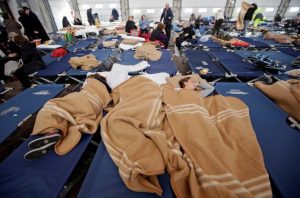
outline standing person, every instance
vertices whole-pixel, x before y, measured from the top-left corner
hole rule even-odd
[[[148,20],[146,16],[147,15],[142,15],[141,20],[140,19],[139,23],[141,34],[146,33],[150,32],[149,31],[150,25]]]
[[[98,15],[98,13],[94,13],[96,14],[93,14],[94,20],[94,22],[97,27],[100,27],[100,21]]]
[[[9,33],[13,32],[19,35],[23,35],[22,34],[20,30],[22,29],[22,26],[14,20],[12,19],[10,19],[9,15],[6,13],[3,14],[3,15],[5,27],[7,33],[9,36]]]
[[[71,25],[68,20],[66,16],[64,16],[62,22],[62,24],[64,28],[67,27],[71,27]]]
[[[163,18],[163,22],[165,26],[166,36],[167,34],[168,41],[170,40],[172,24],[172,20],[174,16],[173,17],[173,13],[168,3],[166,3],[162,13],[161,15],[160,22],[161,22]]]
[[[219,32],[222,24],[224,20],[224,14],[222,10],[220,9],[219,9],[216,14],[215,18],[215,22],[213,31],[212,35],[215,35],[216,32],[216,35],[219,35]]]
[[[87,11],[87,17],[89,25],[95,25],[95,20],[92,13],[92,8],[89,8]]]
[[[113,21],[117,21],[119,17],[119,15],[118,11],[114,8],[113,7],[111,15],[113,20]]]
[[[30,41],[31,41],[35,39],[35,35],[33,27],[30,23],[31,23],[29,18],[26,15],[24,10],[22,9],[21,8],[18,12],[20,16],[18,19],[21,23],[24,28],[24,36],[25,34]]]
[[[253,24],[254,29],[257,29],[259,23],[264,20],[264,17],[262,13],[262,9],[261,8],[257,8],[253,15],[254,26]]]
[[[42,43],[48,40],[49,40],[49,38],[43,26],[38,18],[29,8],[25,7],[23,7],[23,9],[25,13],[26,17],[28,17],[29,25],[33,27],[32,28],[37,37],[41,39]]]
[[[132,30],[136,30],[137,28],[134,21],[133,22],[134,18],[133,16],[129,16],[127,22],[126,23],[125,30],[127,33],[131,33]]]
[[[257,6],[254,2],[253,4],[251,4],[244,16],[244,26],[242,35],[244,35],[242,36],[246,35],[246,32],[250,22],[251,22],[253,15],[257,8]]]

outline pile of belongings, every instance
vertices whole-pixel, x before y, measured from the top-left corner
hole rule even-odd
[[[250,60],[259,67],[260,67],[264,69],[280,71],[285,71],[287,66],[279,64],[279,62],[269,58],[268,56],[258,53],[254,55],[253,56],[249,56],[248,59]]]
[[[137,59],[144,59],[152,61],[156,61],[160,59],[162,55],[162,52],[156,49],[154,45],[146,43],[142,45],[137,47],[136,50],[134,57]]]
[[[246,42],[238,39],[236,38],[234,38],[228,35],[222,35],[220,36],[211,36],[211,39],[216,42],[224,46],[228,46],[243,47],[248,47],[249,45],[250,44]]]
[[[298,37],[292,37],[288,35],[282,34],[277,34],[266,31],[264,31],[263,34],[265,39],[270,40],[274,40],[275,42],[284,44],[288,43],[292,43],[298,39]]]
[[[74,57],[70,58],[69,63],[72,67],[76,69],[80,67],[83,70],[88,71],[93,69],[94,68],[98,67],[101,63],[101,61],[98,61],[94,55],[91,54],[80,57]]]

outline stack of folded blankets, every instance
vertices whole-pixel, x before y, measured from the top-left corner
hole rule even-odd
[[[84,70],[88,71],[93,69],[94,68],[98,67],[101,63],[101,61],[98,61],[94,55],[90,54],[91,55],[87,55],[80,57],[74,57],[70,58],[69,63],[72,67],[76,69],[80,67],[83,71]]]
[[[154,45],[148,44],[143,44],[142,46],[138,46],[136,49],[136,51],[134,57],[137,59],[144,59],[152,61],[156,61],[160,59],[162,55],[162,52],[156,49]]]

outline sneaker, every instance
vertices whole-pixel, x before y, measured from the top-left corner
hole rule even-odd
[[[50,133],[41,137],[31,141],[31,142],[28,143],[28,147],[31,149],[39,148],[47,144],[51,143],[55,143],[61,139],[62,135],[57,131],[56,132]]]
[[[34,160],[39,158],[45,155],[51,150],[53,149],[56,143],[57,142],[52,142],[50,143],[45,145],[39,148],[33,149],[29,151],[26,154],[25,152],[24,159],[27,160]]]

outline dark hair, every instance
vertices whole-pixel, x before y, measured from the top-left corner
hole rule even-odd
[[[163,23],[159,23],[157,26],[157,29],[162,30],[164,29],[165,25]]]
[[[3,13],[2,17],[3,17],[4,20],[9,20],[9,16],[8,13]]]
[[[179,84],[180,88],[185,88],[185,84],[183,84],[192,78],[190,77],[186,77],[182,79],[179,81]]]

